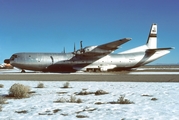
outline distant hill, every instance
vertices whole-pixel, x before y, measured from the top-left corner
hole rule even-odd
[[[179,68],[179,64],[158,64],[154,65],[147,65],[141,66],[143,69],[143,67],[146,68]]]

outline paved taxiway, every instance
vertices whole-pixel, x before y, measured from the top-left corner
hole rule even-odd
[[[120,81],[135,82],[179,82],[179,72],[138,72],[116,72],[98,73],[32,73],[34,72],[24,73],[14,72],[0,71],[0,80],[25,80],[44,81],[107,81],[116,82]],[[150,74],[151,73],[153,74]]]

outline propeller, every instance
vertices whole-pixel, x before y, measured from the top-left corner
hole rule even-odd
[[[65,53],[65,46],[64,49],[63,53]]]
[[[76,50],[75,42],[74,45],[74,54]]]
[[[76,54],[74,55],[79,54],[80,54],[84,53],[83,46],[82,45],[82,41],[80,41],[80,50],[76,51],[76,46],[74,42],[74,50],[73,54]],[[81,53],[79,53],[79,52],[80,52]]]
[[[83,53],[83,50],[82,41],[80,41],[80,52]]]

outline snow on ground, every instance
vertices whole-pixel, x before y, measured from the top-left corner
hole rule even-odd
[[[61,88],[66,81],[43,81],[45,88],[36,88],[40,81],[0,81],[0,84],[4,84],[4,88],[0,88],[0,95],[7,95],[10,87],[15,83],[19,83],[25,85],[31,86],[31,91],[36,91],[29,98],[17,99],[7,99],[8,104],[2,104],[2,111],[0,111],[0,119],[3,120],[30,119],[45,120],[43,119],[54,120],[62,120],[83,119],[75,117],[78,115],[88,116],[83,120],[119,120],[123,119],[128,120],[174,120],[179,120],[179,83],[162,83],[154,82],[156,83],[138,82],[69,82],[71,87],[72,88]],[[60,98],[64,98],[68,99],[76,92],[82,91],[82,89],[87,89],[87,91],[94,92],[101,89],[102,90],[109,92],[109,94],[95,96],[94,94],[86,95],[76,95],[76,98],[80,98],[82,101],[82,103],[53,103]],[[107,102],[117,101],[120,95],[125,95],[125,98],[135,103],[133,104],[107,104]],[[106,104],[97,105],[96,102],[102,102]],[[27,111],[27,113],[18,113],[16,112]],[[155,97],[158,100],[150,100]],[[59,92],[64,93],[59,95]]]

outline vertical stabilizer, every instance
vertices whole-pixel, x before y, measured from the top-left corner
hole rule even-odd
[[[152,24],[148,38],[146,45],[147,45],[149,49],[153,49],[157,48],[157,24]]]

